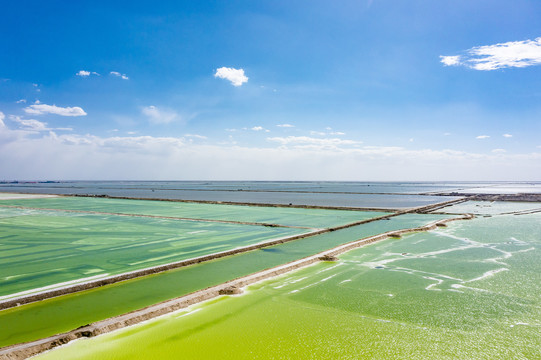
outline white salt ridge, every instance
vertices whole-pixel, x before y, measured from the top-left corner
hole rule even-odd
[[[464,289],[471,290],[479,292],[489,293],[493,293],[492,292],[487,290],[478,288],[465,286],[460,284],[452,284],[451,287],[457,289]]]
[[[284,280],[281,285],[279,285],[272,288],[276,289],[279,289],[284,287],[288,285],[294,284],[308,278],[308,276],[307,276],[296,279],[294,278],[289,278]]]
[[[436,282],[425,287],[425,290],[441,291],[441,289],[433,289],[433,287],[437,286],[443,283],[444,281],[445,280],[435,278],[433,277],[423,276],[423,278],[434,281],[436,281]]]
[[[530,326],[530,324],[521,322],[519,322],[513,325],[510,325],[510,327],[514,327],[518,325],[521,325]]]
[[[172,317],[176,318],[179,318],[191,315],[196,313],[202,310],[202,308],[198,308],[198,309],[193,310],[186,313],[185,313],[180,314]]]
[[[298,291],[303,290],[308,288],[319,284],[329,280],[339,275],[339,273],[337,273],[323,279],[307,285],[296,290]]]
[[[492,270],[485,272],[482,276],[463,282],[466,283],[472,282],[480,280],[490,277],[491,277],[500,272],[506,271],[510,271],[509,270],[508,268],[501,268],[499,269]]]

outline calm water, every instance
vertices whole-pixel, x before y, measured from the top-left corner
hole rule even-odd
[[[6,310],[0,312],[0,324],[9,324],[9,326],[0,326],[0,346],[35,340],[74,329],[80,326],[138,309],[246,275],[297,260],[352,241],[389,231],[421,226],[436,220],[448,217],[444,215],[420,214],[405,214],[386,220],[381,220],[266,248],[219,259],[154,275],[122,282],[79,293],[54,298]]]
[[[250,182],[240,181],[236,182],[226,181],[165,181],[161,182],[143,181],[73,181],[72,182],[42,183],[0,184],[0,192],[10,192],[60,194],[85,194],[148,198],[218,201],[260,203],[306,205],[385,208],[405,208],[425,205],[453,199],[447,196],[432,196],[433,193],[463,192],[473,188],[487,189],[506,184],[491,183],[427,182]]]
[[[338,263],[323,263],[251,286],[243,296],[224,297],[124,330],[87,340],[82,340],[43,355],[39,359],[242,359],[357,359],[366,358],[389,359],[541,359],[541,260],[541,213],[524,215],[504,215],[452,223],[449,228],[427,233],[411,234],[400,240],[388,240],[343,254]]]

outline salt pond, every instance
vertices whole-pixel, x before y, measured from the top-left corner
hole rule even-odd
[[[247,294],[240,296],[225,296],[143,324],[92,339],[77,341],[69,345],[42,355],[38,359],[139,359],[156,358],[210,359],[329,358],[351,359],[368,358],[497,358],[532,359],[541,357],[541,260],[541,213],[523,215],[503,215],[451,223],[448,228],[426,233],[408,235],[399,240],[390,239],[343,254],[338,263],[322,263],[248,287]]]

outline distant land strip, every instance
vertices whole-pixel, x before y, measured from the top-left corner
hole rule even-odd
[[[83,326],[71,331],[35,341],[8,346],[0,350],[0,360],[13,360],[24,359],[65,344],[73,340],[86,337],[91,337],[106,333],[140,323],[225,294],[257,282],[289,272],[321,261],[325,261],[350,250],[388,238],[397,238],[406,233],[432,230],[442,226],[451,221],[472,219],[474,215],[465,215],[460,217],[436,221],[421,227],[392,231],[354,241],[314,255],[282,265],[229,281],[220,285],[214,286],[172,299],[118,316],[107,319]],[[395,214],[386,216],[397,216]]]
[[[214,188],[210,189],[194,188],[176,188],[130,187],[123,188],[102,186],[100,187],[96,187],[97,190],[145,190],[154,192],[155,191],[193,191],[206,192],[204,191],[213,192],[258,192],[281,193],[307,193],[336,194],[348,194],[371,195],[416,195],[433,196],[435,192],[443,192],[436,190],[416,193],[414,192],[410,193],[390,192],[374,192],[352,191],[328,191],[306,190],[282,189],[284,190],[266,189],[245,189],[241,188],[235,189],[218,189]],[[47,188],[70,189],[85,189],[85,186],[56,186]],[[24,185],[28,188],[45,188],[42,186],[34,186]],[[451,191],[458,191],[466,189],[464,188],[455,189],[456,188]],[[370,187],[370,185],[363,185],[366,187]],[[446,195],[437,194],[444,197]]]

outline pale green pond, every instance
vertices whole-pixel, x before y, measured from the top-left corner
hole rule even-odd
[[[245,225],[124,216],[83,214],[40,210],[27,210],[12,208],[0,208],[0,299],[61,284],[100,278],[116,274],[215,253],[274,239],[309,232],[305,229]]]
[[[309,232],[316,228],[330,227],[368,219],[387,214],[382,212],[372,212],[308,209],[240,206],[175,202],[93,198],[61,197],[14,199],[8,197],[0,201],[0,300],[50,288],[96,279],[135,270],[229,250],[270,240]],[[241,224],[170,219],[146,217],[147,215],[199,219],[269,223],[310,228],[269,227]],[[115,214],[144,215],[140,216],[120,216]]]
[[[432,232],[412,234],[398,240],[390,239],[343,254],[338,263],[322,263],[273,279],[250,286],[246,294],[239,296],[225,296],[206,303],[123,330],[90,339],[80,340],[42,355],[38,359],[360,359],[365,358],[388,359],[540,359],[541,353],[541,213],[526,215],[505,215],[451,223],[449,227]]]
[[[541,212],[541,203],[537,202],[504,202],[482,201],[468,201],[440,209],[440,212],[459,214],[469,213],[479,215],[492,215],[507,214],[517,212]]]
[[[323,228],[337,226],[388,214],[384,212],[323,209],[309,209],[280,207],[250,206],[163,201],[115,199],[99,198],[70,197],[46,198],[12,199],[0,200],[0,205],[19,206],[33,208],[103,212],[186,218],[249,222],[268,223],[292,226],[301,226],[315,228]]]
[[[45,300],[5,310],[0,311],[0,347],[38,339],[71,330],[83,325],[125,313],[211,286],[321,252],[339,245],[384,232],[421,226],[436,220],[448,217],[444,215],[420,214],[407,214],[394,217],[388,220],[381,220],[256,250],[177,269],[76,293]]]

